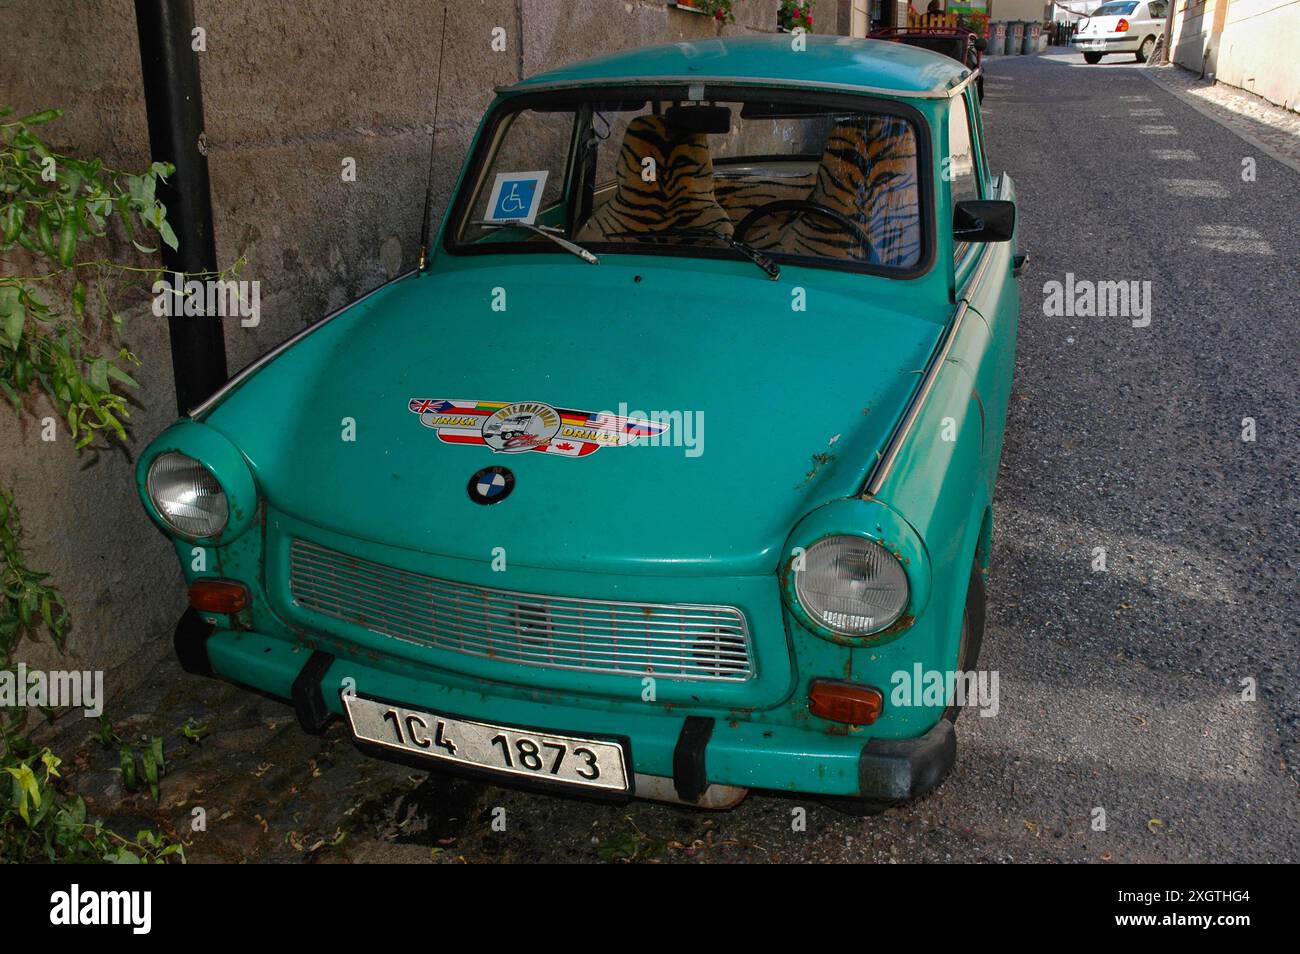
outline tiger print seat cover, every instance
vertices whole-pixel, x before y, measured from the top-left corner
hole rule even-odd
[[[915,133],[908,122],[897,117],[864,116],[838,122],[829,134],[808,200],[828,207],[859,223],[871,241],[872,249],[866,250],[859,239],[831,220],[811,213],[777,214],[757,223],[745,240],[760,248],[797,254],[901,267],[917,264],[922,250]]]
[[[705,134],[670,131],[661,117],[647,115],[634,118],[625,131],[618,162],[616,190],[612,198],[594,212],[578,232],[576,241],[619,241],[617,234],[623,232],[653,233],[667,228],[709,228],[729,234],[733,231],[731,220],[715,198],[712,159]],[[655,160],[656,181],[647,182],[642,179],[643,161],[647,156]]]

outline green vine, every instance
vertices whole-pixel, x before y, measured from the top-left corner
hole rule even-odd
[[[0,390],[17,413],[34,412],[39,398],[50,401],[80,451],[101,436],[125,440],[129,406],[121,390],[139,387],[129,370],[140,362],[116,341],[123,320],[114,305],[126,285],[162,276],[161,267],[120,263],[108,258],[78,258],[78,251],[93,240],[122,236],[146,257],[159,251],[154,239],[176,249],[178,240],[156,195],[157,184],[173,172],[171,165],[156,162],[140,175],[107,167],[99,159],[81,160],[52,150],[34,129],[61,116],[55,108],[8,121],[13,109],[0,106]],[[0,786],[0,861],[99,861],[123,863],[185,860],[182,847],[146,830],[129,839],[88,818],[83,798],[68,790],[58,769],[62,760],[48,748],[36,746],[25,732],[28,709],[0,709],[0,784],[9,779],[9,799]],[[66,603],[46,574],[30,569],[22,553],[19,514],[11,493],[0,487],[0,675],[13,679],[12,662],[19,640],[45,634],[63,651],[69,618]],[[145,779],[156,800],[158,779],[164,769],[161,742],[154,739],[142,756]]]

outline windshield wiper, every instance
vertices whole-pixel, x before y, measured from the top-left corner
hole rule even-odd
[[[566,250],[592,265],[600,264],[598,257],[586,249],[564,238],[558,234],[560,230],[517,220],[502,220],[498,221],[471,221],[470,224],[488,229],[513,228],[523,229],[545,237]]]
[[[774,281],[780,277],[780,268],[771,258],[749,245],[736,239],[730,234],[707,227],[683,227],[658,230],[651,232],[628,232],[614,233],[613,238],[652,238],[658,236],[692,236],[711,237],[721,241],[747,258],[760,268]]]

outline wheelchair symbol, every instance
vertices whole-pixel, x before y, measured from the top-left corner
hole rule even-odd
[[[498,173],[489,201],[490,218],[499,221],[515,221],[531,223],[537,212],[537,207],[545,186],[547,171],[525,172]]]
[[[521,213],[525,211],[527,207],[523,199],[519,196],[518,191],[520,183],[516,181],[511,183],[508,193],[500,197],[498,208],[499,212],[509,215]]]

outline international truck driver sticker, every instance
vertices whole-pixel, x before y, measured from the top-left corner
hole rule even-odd
[[[569,457],[584,457],[605,446],[624,446],[638,440],[658,437],[667,430],[668,423],[597,412],[556,408],[540,402],[509,403],[462,400],[411,398],[408,409],[417,415],[424,426],[434,429],[443,443],[485,445],[500,453],[520,453],[533,451]]]

